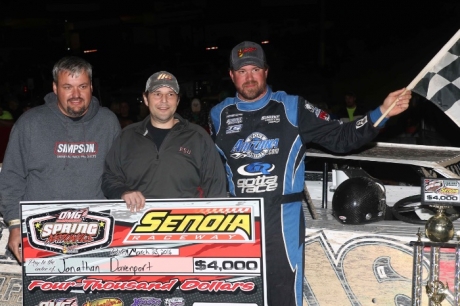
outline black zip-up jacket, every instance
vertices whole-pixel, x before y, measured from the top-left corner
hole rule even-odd
[[[140,191],[147,199],[172,198],[226,197],[226,179],[224,167],[213,141],[208,133],[203,128],[184,119],[176,113],[175,118],[179,120],[167,135],[161,145],[159,152],[152,139],[148,134],[147,126],[150,116],[141,122],[132,124],[123,129],[120,135],[115,141],[107,156],[102,181],[102,189],[106,197],[112,199],[119,199],[125,191]]]

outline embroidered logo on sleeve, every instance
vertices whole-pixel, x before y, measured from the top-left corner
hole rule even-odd
[[[356,128],[358,129],[362,127],[368,122],[367,117],[366,115],[364,118],[363,116],[363,118],[356,121]]]

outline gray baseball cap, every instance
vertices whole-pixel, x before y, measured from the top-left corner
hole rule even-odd
[[[172,89],[176,94],[179,94],[179,86],[176,77],[170,73],[165,71],[162,71],[152,74],[147,81],[145,91],[148,92],[152,92],[162,87],[168,87]]]
[[[246,65],[254,65],[260,68],[266,68],[266,59],[265,54],[262,48],[259,44],[252,42],[248,41],[244,41],[234,47],[231,52],[230,57],[230,69],[237,70]]]

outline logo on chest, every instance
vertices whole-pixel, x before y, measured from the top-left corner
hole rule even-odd
[[[180,147],[179,150],[179,152],[186,154],[191,155],[191,151],[192,153],[191,149],[186,148],[184,147]]]
[[[271,115],[267,116],[262,116],[261,119],[263,121],[265,121],[270,124],[271,123],[279,123],[280,121],[280,115]]]
[[[55,142],[54,153],[58,158],[79,158],[83,157],[88,158],[96,158],[98,151],[98,144],[95,142]]]
[[[270,139],[263,134],[258,132],[254,132],[245,139],[240,139],[236,142],[231,151],[231,157],[237,159],[245,157],[256,159],[262,158],[267,155],[279,154],[279,138]]]
[[[233,115],[228,115],[227,118],[226,123],[227,127],[226,130],[226,134],[229,134],[236,133],[242,130],[243,124],[243,119],[242,114],[235,114]]]

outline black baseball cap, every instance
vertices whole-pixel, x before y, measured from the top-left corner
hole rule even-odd
[[[252,65],[256,66],[260,68],[264,68],[267,66],[266,59],[264,51],[260,45],[254,42],[244,41],[234,47],[231,52],[230,57],[230,69],[237,70],[246,65]]]

